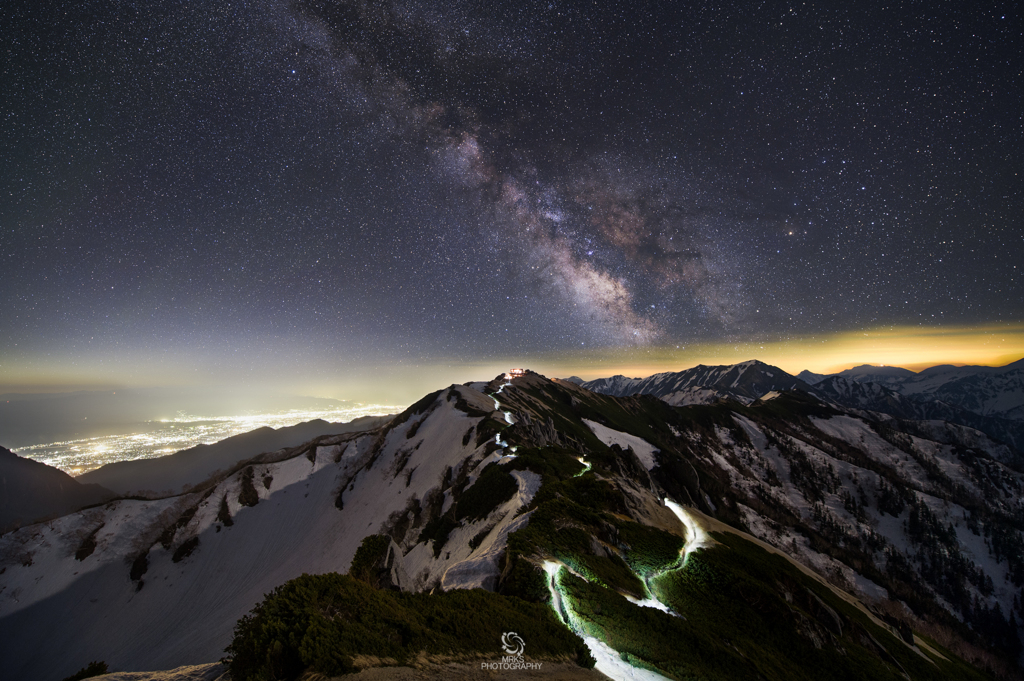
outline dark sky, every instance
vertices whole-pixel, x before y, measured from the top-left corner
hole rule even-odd
[[[148,363],[184,371],[226,366],[255,375],[271,366],[331,365],[332,372],[373,365],[532,356],[579,356],[596,349],[771,341],[897,325],[971,327],[1024,321],[1024,253],[1022,23],[1016,3],[725,3],[403,2],[27,2],[6,0],[0,7],[4,44],[0,67],[0,383],[26,385],[46,373],[136,371]]]

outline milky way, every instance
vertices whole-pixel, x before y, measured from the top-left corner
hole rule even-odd
[[[81,357],[114,349],[135,356],[277,357],[423,358],[470,357],[719,341],[765,340],[896,324],[969,325],[1020,321],[1024,316],[1022,194],[1021,19],[1014,5],[931,4],[908,11],[873,2],[851,6],[775,3],[712,9],[696,3],[352,2],[262,0],[200,3],[5,3],[0,12],[7,50],[0,77],[0,242],[4,270],[0,293],[0,354],[8,358]]]

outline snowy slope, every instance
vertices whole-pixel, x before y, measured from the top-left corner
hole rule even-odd
[[[85,473],[78,477],[79,482],[99,484],[120,494],[148,490],[172,494],[186,487],[202,482],[216,471],[229,469],[238,462],[258,455],[300,445],[318,436],[362,431],[382,426],[391,417],[363,417],[348,423],[329,423],[320,419],[277,429],[266,427],[234,436],[210,445],[203,444],[165,456],[150,459],[116,462]]]
[[[608,445],[617,445],[624,449],[632,449],[647,470],[653,469],[655,465],[655,454],[658,450],[651,444],[636,436],[609,428],[603,425],[587,419],[582,420],[601,441]]]
[[[578,494],[612,516],[686,536],[688,552],[699,534],[687,524],[688,507],[749,534],[791,557],[829,582],[872,601],[889,598],[969,623],[988,636],[986,613],[1019,611],[1020,584],[1024,581],[1024,474],[1003,464],[1008,449],[975,431],[937,422],[909,421],[820,401],[803,391],[787,391],[771,366],[753,362],[733,367],[701,368],[703,377],[758,396],[744,407],[732,402],[677,408],[650,397],[612,397],[531,373],[521,378],[454,386],[426,397],[381,429],[321,438],[296,449],[263,456],[192,493],[159,499],[123,499],[0,536],[0,655],[13,678],[60,679],[98,658],[118,669],[165,669],[217,660],[230,639],[233,626],[267,591],[301,574],[347,570],[358,546],[367,534],[386,534],[397,548],[392,576],[403,590],[500,588],[516,559],[547,568],[555,553],[550,549],[505,555],[510,535],[543,519],[552,506],[528,509],[543,481],[528,462],[542,456],[544,475],[561,475],[546,494]],[[622,542],[601,521],[585,536],[595,557],[621,556]],[[478,514],[468,512],[467,491],[490,495],[496,471],[506,492]],[[575,522],[570,516],[555,526],[557,532]],[[864,396],[888,394],[870,386]]]
[[[60,679],[98,658],[121,670],[163,669],[218,660],[229,640],[234,623],[271,589],[303,573],[345,572],[361,540],[441,487],[453,467],[471,471],[490,454],[491,443],[464,442],[465,433],[490,417],[493,401],[468,387],[454,386],[395,428],[321,439],[319,445],[283,461],[261,460],[201,492],[158,500],[120,500],[0,537],[0,627],[7,633],[0,641],[0,654],[13,678]],[[407,559],[416,588],[440,584],[448,568],[471,557],[469,551],[436,558],[427,551],[413,551]],[[495,529],[494,540],[479,548],[480,555],[497,551],[517,508],[531,497],[537,483],[525,473],[518,497],[501,509],[503,526]],[[258,501],[253,507],[240,504],[249,470]],[[132,579],[132,567],[144,553],[148,563],[141,579]],[[92,535],[96,547],[80,561],[76,556]],[[472,536],[492,518],[462,530]],[[221,502],[225,501],[232,525],[225,525]],[[473,416],[455,407],[460,400],[474,411]],[[174,527],[167,548],[158,540]],[[474,572],[483,581],[489,572],[481,567]],[[181,556],[197,538],[199,543],[189,555]]]
[[[877,383],[917,401],[937,400],[982,415],[1014,420],[1024,420],[1024,358],[1005,366],[999,367],[941,365],[929,368],[917,373],[896,367],[876,367],[865,365],[841,372],[835,376],[863,383]]]
[[[748,404],[754,401],[753,399],[710,388],[700,387],[690,387],[679,391],[667,394],[661,397],[666,403],[675,406],[701,405],[714,404],[724,399],[736,400],[742,404]]]

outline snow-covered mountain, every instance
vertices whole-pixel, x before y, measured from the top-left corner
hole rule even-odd
[[[915,372],[899,367],[864,365],[839,372],[838,376],[860,382],[871,382],[891,387],[896,386],[916,376]]]
[[[981,678],[968,666],[950,661],[957,655],[1011,668],[1021,649],[1017,626],[1024,575],[1024,475],[1001,463],[1006,448],[974,430],[847,409],[787,388],[792,376],[765,376],[774,369],[757,362],[703,374],[761,399],[675,406],[649,395],[614,397],[539,375],[459,386],[432,393],[379,429],[316,438],[300,447],[257,457],[185,494],[155,500],[124,498],[0,536],[0,657],[11,678],[59,679],[99,658],[115,669],[164,669],[216,661],[231,640],[235,622],[275,587],[304,573],[346,572],[365,537],[382,534],[388,584],[405,592],[479,588],[550,604],[560,621],[585,640],[602,672],[616,678],[707,676],[711,678],[812,677],[822,668],[849,665],[849,678]],[[914,628],[946,648],[940,655]],[[315,627],[341,627],[333,614]]]
[[[931,367],[904,381],[898,387],[899,392],[919,400],[926,397],[958,406],[981,415],[1016,420],[1024,420],[1024,359],[1002,367],[990,367],[968,366],[963,367],[945,366]]]
[[[682,371],[656,374],[644,379],[621,376],[594,380],[580,384],[593,391],[616,396],[647,394],[656,396],[675,406],[712,403],[720,399],[732,399],[746,404],[772,391],[795,389],[800,390],[843,406],[879,412],[905,419],[945,421],[979,430],[1015,449],[1020,456],[1020,465],[1024,465],[1024,424],[1013,417],[1024,403],[1021,361],[1004,367],[935,367],[917,374],[898,367],[874,367],[866,365],[831,375],[820,375],[805,371],[796,378],[780,369],[757,361],[710,367],[702,365]],[[1003,413],[988,408],[994,405],[1008,408]],[[973,409],[965,405],[981,405],[986,408]]]
[[[929,368],[917,373],[897,367],[877,367],[865,365],[844,371],[834,375],[864,383],[877,383],[919,402],[935,400],[961,408],[979,415],[1011,420],[1024,420],[1024,358],[1010,364],[1000,367],[942,365]]]
[[[749,400],[757,399],[768,392],[795,389],[813,392],[809,385],[778,368],[755,360],[733,365],[711,366],[700,365],[683,371],[659,373],[646,378],[629,378],[619,375],[608,378],[598,379],[582,383],[582,387],[592,391],[615,396],[625,396],[637,394],[646,394],[662,397],[695,388],[713,389],[721,395],[745,398]]]
[[[832,375],[824,378],[813,387],[818,393],[830,400],[844,406],[879,412],[900,418],[921,421],[939,421],[963,426],[980,431],[1011,447],[1016,452],[1003,460],[1024,471],[1024,424],[1019,421],[981,415],[956,405],[922,395],[906,396],[878,383],[861,382],[838,375]]]
[[[494,422],[504,423],[489,397],[465,387],[454,386],[423,401],[381,429],[314,439],[307,446],[256,459],[193,493],[152,500],[122,499],[0,537],[0,621],[6,634],[0,642],[0,657],[13,678],[61,679],[100,655],[114,669],[169,668],[219,659],[236,622],[268,590],[305,572],[345,571],[363,537],[378,531],[383,524],[430,509],[434,513],[452,501],[450,486],[472,480],[486,464],[500,458],[500,448],[476,436]],[[475,555],[473,565],[454,568],[445,585],[480,584],[497,577],[497,567],[486,553],[490,541],[470,550],[467,545],[485,523],[484,519],[463,528],[460,549],[435,556],[425,543],[403,556],[412,589],[444,583],[447,571]],[[536,491],[537,477],[526,470],[518,476],[519,491],[507,502],[508,512],[494,524],[495,538],[503,537],[518,507]],[[116,631],[101,622],[117,623]]]
[[[697,386],[693,386],[661,396],[662,400],[673,406],[704,405],[714,404],[723,400],[733,400],[747,405],[755,400],[730,392]]]

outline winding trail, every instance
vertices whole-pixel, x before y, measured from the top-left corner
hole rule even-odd
[[[584,632],[582,624],[572,611],[563,601],[559,579],[563,564],[551,561],[545,561],[543,567],[548,577],[547,583],[551,598],[552,605],[558,617],[569,629],[582,638],[596,662],[594,668],[615,681],[669,681],[666,677],[649,670],[634,667],[622,659],[619,653],[601,640]]]
[[[597,638],[586,633],[581,623],[563,597],[559,577],[565,565],[551,560],[544,562],[543,568],[548,577],[547,582],[552,606],[560,620],[575,633],[582,638],[596,661],[595,669],[616,681],[666,681],[666,677],[649,670],[634,667],[622,659],[619,653]],[[713,546],[714,542],[697,520],[687,512],[685,508],[666,497],[663,502],[679,519],[686,529],[686,539],[678,561],[671,566],[646,576],[639,575],[648,591],[649,597],[642,600],[625,595],[628,600],[638,606],[655,608],[676,617],[682,617],[651,594],[650,581],[670,571],[681,569],[685,566],[688,558],[694,551]],[[580,462],[590,467],[581,457]]]
[[[551,604],[558,618],[572,631],[582,638],[596,661],[595,669],[616,681],[669,681],[666,677],[655,672],[635,667],[624,660],[616,650],[597,638],[586,633],[581,623],[563,597],[558,577],[565,566],[560,563],[548,560],[542,564],[547,577],[547,585],[551,598]],[[687,539],[678,561],[668,568],[646,576],[639,575],[648,593],[648,598],[642,600],[625,596],[631,602],[638,606],[655,608],[676,617],[682,617],[652,595],[649,584],[651,580],[669,571],[682,568],[692,551],[712,545],[713,541],[692,517],[681,506],[666,498],[664,502],[685,526]],[[510,411],[504,410],[497,396],[512,382],[507,379],[496,392],[487,394],[494,400],[495,410],[501,410],[509,427],[515,423]],[[514,459],[516,449],[503,440],[500,432],[495,435],[495,443],[513,453],[504,455],[501,459]],[[592,469],[592,465],[582,456],[576,458],[585,468],[573,477],[580,477]]]
[[[666,497],[663,502],[676,515],[686,528],[687,536],[683,551],[683,566],[691,553],[699,549],[712,547],[715,543],[696,519],[688,513],[684,507]]]
[[[511,380],[507,379],[505,383],[501,385],[495,393],[488,393],[494,402],[495,410],[502,411],[506,423],[510,426],[516,424],[510,411],[502,409],[501,405],[496,396],[502,392],[504,388],[511,385]],[[495,434],[495,443],[501,447],[509,450],[510,454],[506,454],[501,457],[502,460],[509,460],[515,457],[515,453],[518,447],[509,447],[509,444],[501,438],[501,433]]]

